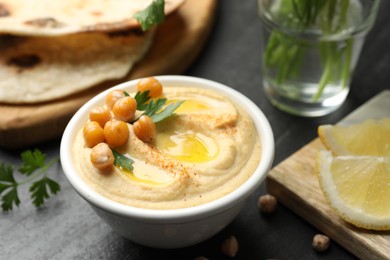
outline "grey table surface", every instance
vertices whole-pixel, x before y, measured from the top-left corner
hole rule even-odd
[[[193,259],[198,256],[204,256],[210,259],[225,259],[220,250],[220,245],[227,236],[235,234],[241,247],[235,259],[352,259],[357,258],[333,241],[326,253],[318,253],[312,249],[311,243],[314,235],[320,232],[280,203],[275,214],[268,216],[260,214],[256,205],[258,196],[267,193],[265,184],[258,188],[237,218],[221,232],[203,243],[187,248],[172,250],[162,250],[143,247],[123,238],[112,231],[73,190],[63,175],[61,164],[50,170],[51,176],[60,182],[62,188],[60,193],[48,201],[44,207],[37,209],[31,205],[27,187],[20,188],[21,206],[8,213],[0,213],[0,259],[185,259]],[[274,165],[278,164],[317,136],[316,132],[318,125],[326,123],[336,123],[352,111],[384,89],[390,89],[390,1],[382,0],[377,20],[367,39],[352,81],[351,90],[345,103],[340,109],[330,115],[318,118],[306,118],[293,116],[278,110],[268,102],[261,87],[262,77],[260,69],[260,30],[261,22],[257,15],[257,1],[253,0],[242,1],[232,0],[219,1],[213,31],[201,55],[184,74],[215,80],[238,90],[254,101],[266,115],[274,131],[276,148]],[[60,138],[49,142],[38,144],[30,148],[38,148],[47,154],[48,159],[59,156]],[[0,161],[20,165],[19,151],[11,151],[0,148]]]

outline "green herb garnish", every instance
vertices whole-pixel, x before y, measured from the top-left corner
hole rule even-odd
[[[144,115],[151,117],[160,111],[166,103],[167,99],[165,98],[159,98],[161,99],[153,100],[153,99],[148,102],[144,110]]]
[[[350,79],[351,75],[350,68],[352,57],[353,40],[351,36],[346,36],[338,40],[327,40],[326,37],[333,36],[341,33],[347,29],[347,18],[349,14],[350,0],[281,0],[277,9],[273,9],[273,19],[287,30],[274,29],[271,33],[264,52],[263,61],[267,74],[274,74],[275,83],[280,85],[288,81],[293,81],[299,76],[304,57],[310,49],[318,49],[323,69],[318,85],[317,91],[312,98],[313,101],[318,101],[321,97],[326,86],[335,82],[339,82],[345,89]],[[286,32],[291,29],[295,30],[297,34],[311,30],[320,30],[325,39],[321,39],[315,47],[310,40]]]
[[[179,102],[172,103],[167,106],[163,109],[162,110],[158,110],[158,112],[155,112],[150,116],[155,123],[159,122],[173,115],[173,112],[185,101],[177,101]],[[165,105],[165,102],[164,103]]]
[[[163,22],[165,18],[164,9],[164,0],[154,0],[148,7],[141,11],[140,11],[134,15],[134,17],[141,25],[142,30],[145,31],[149,29],[155,25],[159,24]]]
[[[166,105],[167,100],[166,98],[152,99],[149,95],[149,91],[145,91],[143,92],[137,92],[135,96],[135,100],[137,101],[137,110],[143,111],[143,115],[146,115],[152,118],[153,122],[156,123],[161,121],[173,115],[173,112],[185,101],[180,101]]]
[[[148,91],[140,92],[138,91],[135,96],[134,99],[136,100],[137,104],[137,110],[145,110],[147,103],[151,98],[149,95],[150,90],[146,90]]]
[[[27,177],[20,181],[16,181],[14,177],[14,167],[10,164],[0,163],[0,188],[1,206],[3,211],[9,211],[13,209],[13,205],[19,206],[20,201],[17,188],[22,185],[28,183],[32,183],[29,189],[31,195],[32,203],[37,207],[44,205],[44,200],[50,198],[49,190],[51,194],[55,194],[60,190],[60,186],[58,183],[47,176],[48,170],[53,164],[58,162],[59,158],[55,158],[46,163],[45,162],[45,155],[40,150],[36,149],[34,151],[28,150],[21,153],[22,164],[17,171],[21,174]]]
[[[114,157],[114,165],[119,168],[125,171],[132,171],[133,169],[133,165],[134,161],[132,159],[125,156],[115,150],[112,150]]]

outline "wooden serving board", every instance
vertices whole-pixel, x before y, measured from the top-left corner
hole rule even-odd
[[[120,80],[115,80],[102,83],[87,90],[55,101],[30,105],[14,105],[0,104],[0,146],[8,148],[19,148],[35,144],[61,136],[62,133],[73,114],[88,100],[105,89],[125,81],[142,77],[154,75],[171,74],[181,74],[188,68],[200,53],[210,33],[212,28],[217,4],[217,0],[186,0],[182,6],[174,13],[168,16],[164,23],[159,26],[153,45],[145,58],[139,63],[134,68],[126,77]]]
[[[267,179],[267,188],[269,193],[277,197],[280,202],[305,219],[310,223],[358,257],[362,259],[390,259],[390,231],[371,231],[358,228],[342,220],[338,216],[330,207],[326,201],[319,186],[317,178],[315,174],[315,156],[320,149],[325,149],[318,137],[271,170]],[[381,118],[390,116],[390,91],[385,91],[378,95],[340,122],[340,124],[351,124],[359,122],[369,118]]]

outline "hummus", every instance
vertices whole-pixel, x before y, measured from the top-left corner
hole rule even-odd
[[[204,89],[164,87],[164,96],[170,101],[186,100],[176,111],[174,115],[157,124],[157,135],[156,142],[152,145],[144,143],[135,136],[132,125],[128,124],[130,134],[128,142],[115,150],[134,160],[134,172],[127,172],[115,167],[108,171],[103,172],[95,168],[90,161],[90,155],[91,149],[85,146],[81,128],[73,145],[73,159],[83,180],[98,193],[116,202],[136,207],[152,209],[175,209],[189,207],[209,202],[219,198],[235,190],[250,177],[258,165],[261,155],[261,144],[254,125],[249,115],[239,106],[214,91]]]

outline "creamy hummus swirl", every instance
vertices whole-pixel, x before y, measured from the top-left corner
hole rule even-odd
[[[73,158],[78,168],[78,172],[84,181],[97,192],[110,199],[126,205],[151,209],[173,209],[189,207],[206,203],[224,196],[238,188],[251,176],[258,165],[261,155],[261,146],[259,138],[250,116],[238,105],[214,91],[204,89],[164,87],[164,95],[170,101],[185,100],[173,116],[157,124],[157,142],[152,145],[144,143],[136,137],[130,124],[128,125],[130,133],[128,143],[116,150],[135,160],[133,173],[125,172],[115,167],[111,170],[103,172],[94,168],[90,160],[91,149],[85,146],[81,128],[76,138],[73,147]]]

